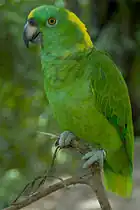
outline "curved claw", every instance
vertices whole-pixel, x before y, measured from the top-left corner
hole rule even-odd
[[[63,131],[65,132],[61,133],[59,138],[57,142],[56,141],[57,146],[58,144],[60,148],[68,147],[71,143],[73,139],[74,140],[76,138],[74,134],[72,132],[68,131]]]
[[[100,149],[93,149],[92,151],[85,154],[82,158],[83,160],[87,160],[86,161],[83,166],[83,168],[88,168],[95,162],[99,162],[100,166],[103,167],[103,163],[106,155],[105,151]]]

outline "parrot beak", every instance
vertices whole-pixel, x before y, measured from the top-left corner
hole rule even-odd
[[[34,21],[33,23],[33,18],[31,22],[31,20],[28,20],[24,27],[23,35],[23,39],[25,44],[28,49],[29,46],[30,41],[32,43],[40,43],[42,40],[41,32],[38,30],[37,23],[36,25]]]

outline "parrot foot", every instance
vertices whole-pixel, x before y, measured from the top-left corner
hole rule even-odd
[[[106,156],[106,154],[104,150],[100,149],[93,149],[92,151],[85,154],[82,158],[82,160],[85,160],[86,161],[83,166],[83,168],[89,168],[93,163],[98,162],[99,162],[100,166],[103,167],[103,163]]]
[[[76,137],[72,132],[68,131],[63,131],[65,132],[61,133],[59,138],[56,143],[56,146],[59,146],[61,148],[67,147],[71,145],[71,143]]]

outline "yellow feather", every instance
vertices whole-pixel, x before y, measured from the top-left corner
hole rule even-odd
[[[75,23],[79,26],[81,32],[82,31],[84,35],[84,37],[90,48],[91,47],[93,46],[93,44],[89,35],[87,32],[87,29],[85,25],[74,13],[67,10],[68,14],[68,19]],[[80,47],[82,48],[85,47],[81,45]]]

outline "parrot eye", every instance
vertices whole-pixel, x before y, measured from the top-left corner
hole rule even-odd
[[[57,22],[57,20],[55,18],[51,17],[47,20],[47,25],[52,26],[54,26]]]

